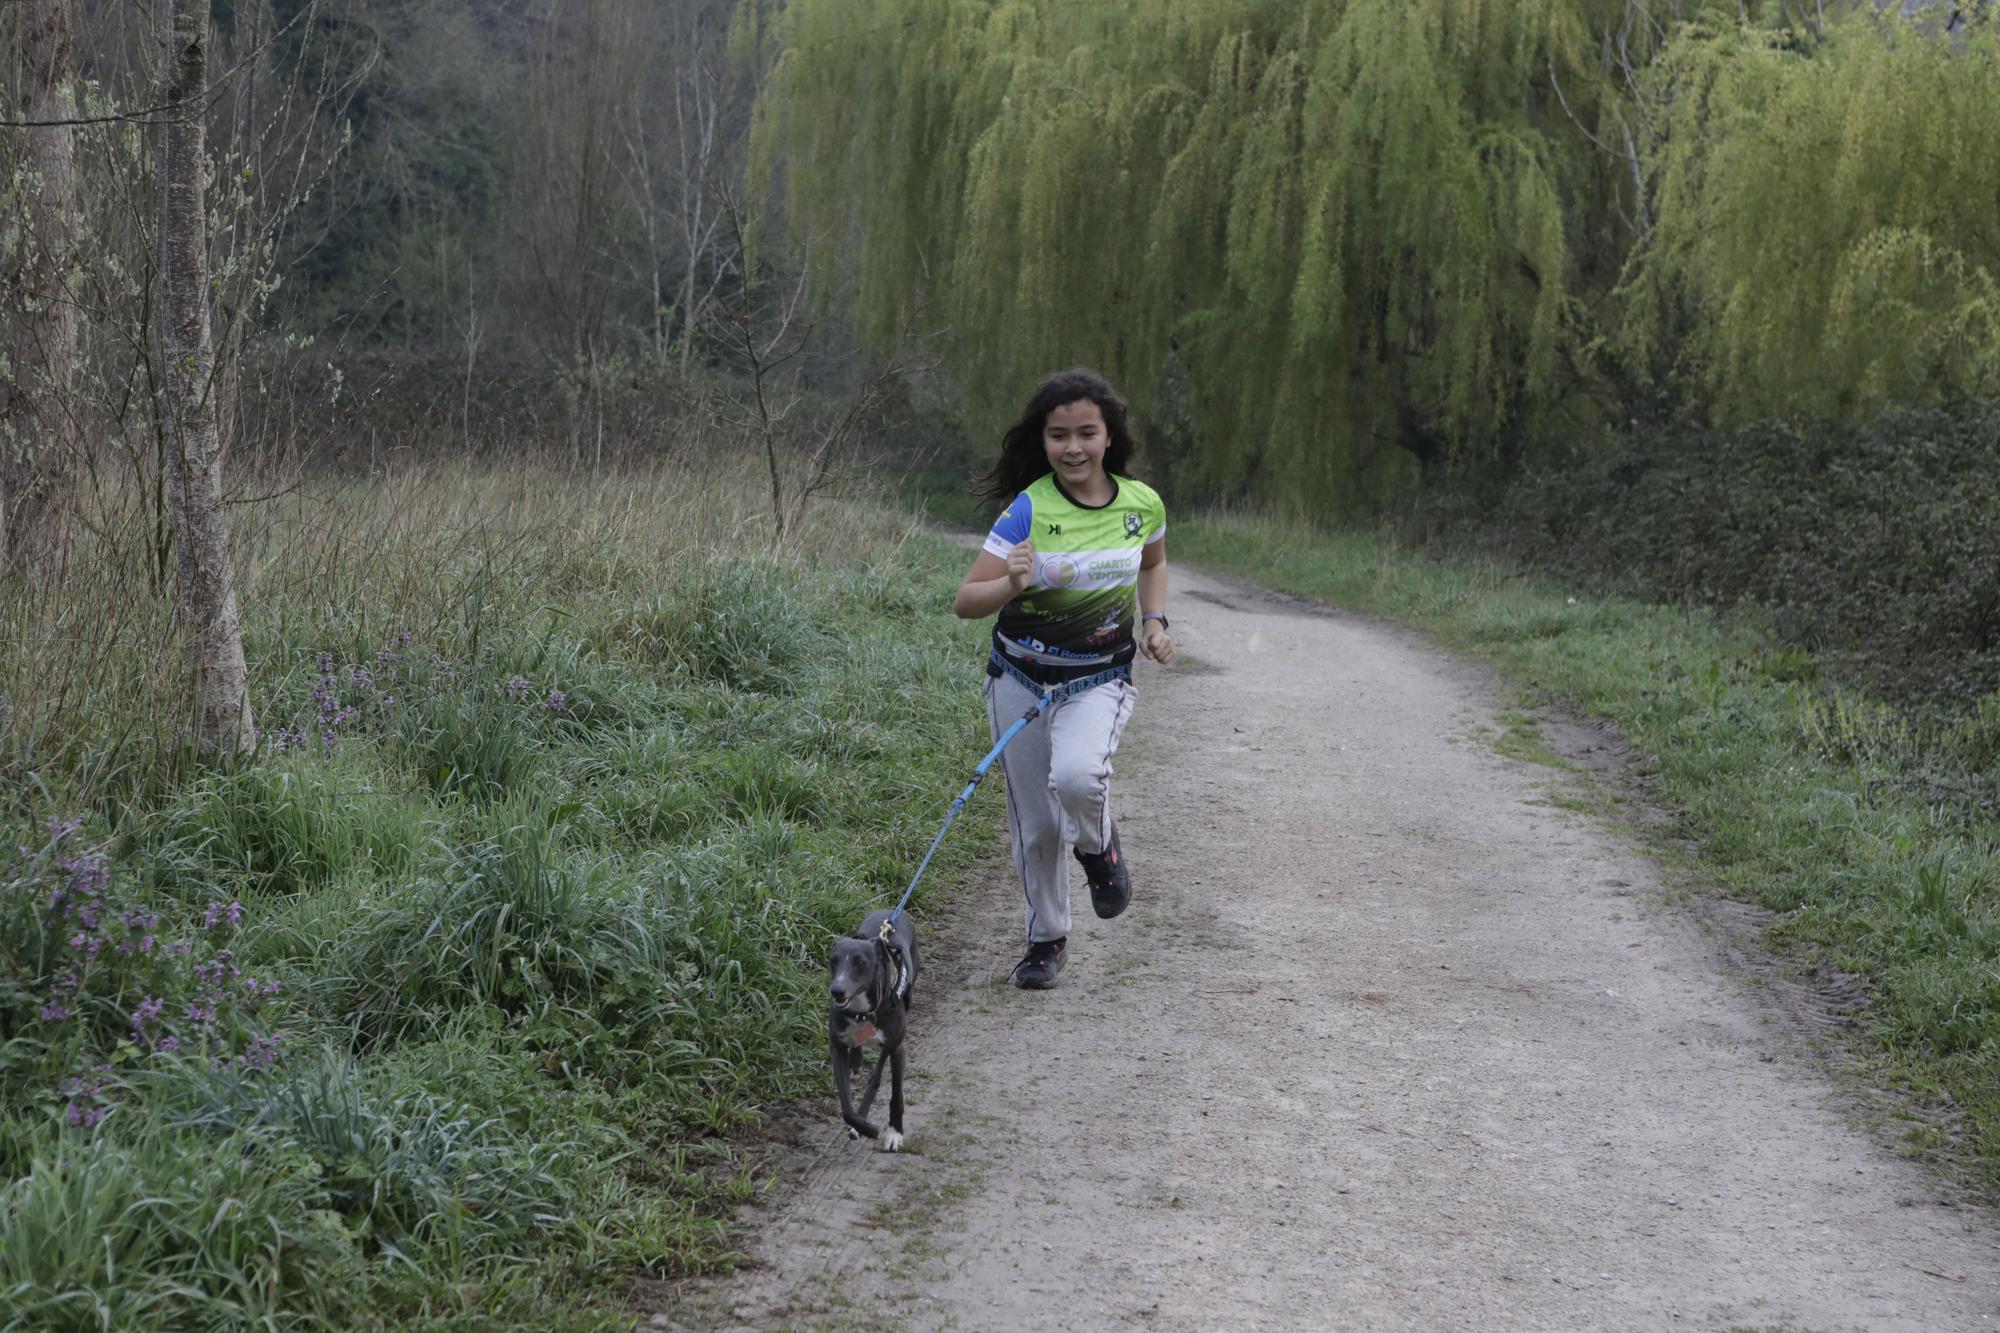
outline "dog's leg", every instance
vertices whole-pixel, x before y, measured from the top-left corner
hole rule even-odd
[[[858,1057],[858,1052],[845,1048],[836,1040],[830,1039],[831,1054],[842,1118],[849,1128],[851,1136],[877,1138],[879,1132],[865,1119],[867,1102],[863,1104],[863,1111],[857,1115],[852,1107],[851,1084],[852,1061]]]
[[[886,1059],[886,1053],[879,1052],[862,1096],[859,1114],[866,1118],[878,1093]]]
[[[899,1042],[890,1056],[892,1066],[890,1111],[888,1123],[880,1138],[882,1149],[889,1152],[899,1152],[905,1140],[902,1129],[904,1109],[903,1089],[905,1062],[903,1047]]]

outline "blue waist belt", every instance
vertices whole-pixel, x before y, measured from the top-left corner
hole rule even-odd
[[[992,652],[987,675],[997,678],[1003,674],[1010,676],[1025,689],[1038,696],[1049,694],[1058,703],[1095,687],[1115,681],[1131,682],[1132,668],[1130,662],[1079,678],[1053,685],[1037,682],[1003,653],[996,649]]]

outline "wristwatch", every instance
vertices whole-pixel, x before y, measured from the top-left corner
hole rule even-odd
[[[1149,612],[1142,614],[1142,625],[1145,621],[1154,620],[1159,621],[1163,629],[1170,629],[1168,618],[1164,612]]]

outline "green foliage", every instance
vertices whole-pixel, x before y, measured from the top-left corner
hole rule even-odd
[[[361,1259],[338,1214],[326,1209],[315,1162],[302,1154],[275,1152],[242,1137],[217,1147],[189,1134],[157,1130],[128,1141],[108,1136],[93,1144],[53,1140],[40,1145],[27,1169],[0,1187],[0,1280],[12,1326],[54,1330],[222,1328],[253,1320],[276,1328],[304,1325],[294,1304],[302,1292],[315,1291],[326,1315],[340,1320],[363,1280]]]
[[[1873,15],[1833,26],[1823,43],[1799,34],[1696,24],[1683,29],[1647,74],[1654,113],[1643,152],[1657,191],[1657,224],[1630,260],[1621,337],[1633,355],[1716,420],[1735,422],[1775,415],[1856,416],[1889,402],[1922,403],[2000,396],[2000,201],[1991,187],[1991,164],[2000,158],[2000,33],[1988,23],[1950,40]]]
[[[1884,405],[2000,394],[2000,207],[1986,178],[2000,154],[2000,36],[1986,26],[1951,39],[1861,9],[1804,29],[1782,7],[1680,6],[1681,26],[1633,31],[1628,6],[1571,0],[1496,7],[1361,0],[883,1],[860,26],[840,0],[792,0],[762,32],[773,70],[757,130],[759,172],[782,181],[795,232],[851,248],[852,303],[877,338],[920,296],[943,297],[957,323],[955,359],[981,417],[999,421],[1048,369],[1087,361],[1129,387],[1171,445],[1163,465],[1181,495],[1252,496],[1321,514],[1403,489],[1422,464],[1508,460],[1598,435],[1607,419],[1687,415],[1736,422],[1777,414],[1863,415]]]
[[[148,782],[116,786],[78,749],[33,750],[1,842],[30,848],[0,873],[0,1289],[40,1327],[623,1327],[631,1272],[677,1275],[726,1261],[725,1215],[755,1184],[721,1135],[824,1083],[823,974],[828,940],[900,890],[982,742],[978,631],[944,612],[965,554],[948,541],[911,535],[908,517],[817,505],[782,560],[740,546],[768,492],[713,462],[587,482],[518,468],[346,486],[263,511],[242,537],[262,746],[228,768],[159,769],[142,741],[129,745]],[[158,645],[141,619],[113,625],[82,732],[165,734],[137,681]],[[97,620],[120,601],[119,567],[73,585]],[[980,839],[953,837],[925,882],[931,893],[978,851]],[[31,836],[50,814],[89,809],[90,842],[68,819]]]
[[[1964,709],[2000,685],[2000,457],[2000,407],[1892,413],[1858,425],[1763,424],[1726,431],[1686,427],[1646,427],[1621,434],[1607,445],[1548,460],[1501,485],[1434,497],[1413,508],[1410,527],[1443,548],[1477,546],[1556,572],[1573,581],[1678,603],[1759,604],[1785,639],[1824,654],[1899,697],[1938,697]]]
[[[280,982],[267,971],[257,976],[238,965],[240,902],[212,899],[203,907],[184,907],[149,895],[128,866],[117,868],[103,849],[83,844],[74,822],[61,822],[37,840],[15,825],[0,829],[22,853],[0,876],[0,1086],[12,1101],[50,1120],[90,1129],[119,1109],[129,1077],[192,1058],[226,1068],[263,1068],[276,1056]]]
[[[1202,447],[1172,460],[1194,486],[1338,505],[1407,476],[1409,453],[1442,458],[1446,439],[1472,455],[1508,448],[1564,398],[1573,262],[1569,234],[1597,205],[1564,195],[1565,176],[1588,172],[1575,136],[1560,133],[1547,73],[1556,68],[1585,109],[1602,93],[1588,53],[1592,5],[1568,1],[1499,8],[1361,0],[1238,0],[1225,4],[1138,0],[1123,5],[890,2],[858,33],[842,4],[802,0],[786,6],[768,40],[780,50],[759,133],[765,163],[782,157],[796,229],[853,240],[862,324],[880,335],[931,281],[949,297],[979,406],[997,414],[1050,367],[1092,362],[1148,400],[1181,373]]]
[[[736,559],[702,563],[681,571],[670,591],[619,615],[612,625],[613,642],[642,661],[676,667],[695,679],[747,690],[787,692],[798,688],[832,647],[815,614],[817,608],[800,597],[780,568],[768,561]]]
[[[335,1213],[347,1227],[364,1230],[373,1245],[392,1251],[436,1244],[467,1250],[492,1248],[558,1227],[565,1186],[548,1167],[570,1145],[525,1141],[495,1109],[470,1106],[422,1085],[374,1076],[343,1055],[326,1051],[302,1053],[275,1075],[258,1081],[222,1076],[196,1077],[162,1091],[165,1116],[175,1127],[198,1129],[227,1140],[243,1134],[263,1138],[274,1157],[303,1152],[315,1165],[319,1208]]]
[[[188,786],[161,814],[158,827],[165,859],[201,883],[223,883],[238,874],[269,893],[280,894],[317,889],[362,874],[398,874],[410,867],[427,834],[413,808],[380,787],[381,779],[366,756],[318,760],[296,753],[231,773],[205,777]]]
[[[511,700],[497,690],[459,689],[428,696],[405,707],[396,717],[412,765],[436,791],[460,793],[477,800],[492,800],[522,789],[532,781],[539,765],[535,743],[522,726],[520,702]]]

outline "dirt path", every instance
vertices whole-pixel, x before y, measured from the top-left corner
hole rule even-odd
[[[1484,676],[1395,631],[1175,570],[1175,631],[1190,663],[1141,672],[1142,695],[1113,790],[1137,893],[1126,917],[1099,923],[1082,900],[1068,968],[1055,992],[1019,993],[1004,983],[1019,946],[1019,891],[1006,876],[946,920],[925,922],[927,984],[912,1024],[911,1152],[893,1157],[847,1141],[831,1111],[797,1127],[802,1185],[751,1214],[751,1271],[689,1291],[650,1327],[1161,1330],[1543,1328],[1973,1329],[2000,1326],[2000,1246],[1986,1216],[1938,1204],[1936,1183],[1848,1123],[1844,1101],[1802,1055],[1798,1024],[1721,961],[1722,946],[1684,910],[1658,906],[1658,875],[1616,835],[1549,801],[1556,771],[1494,753],[1495,704]]]

